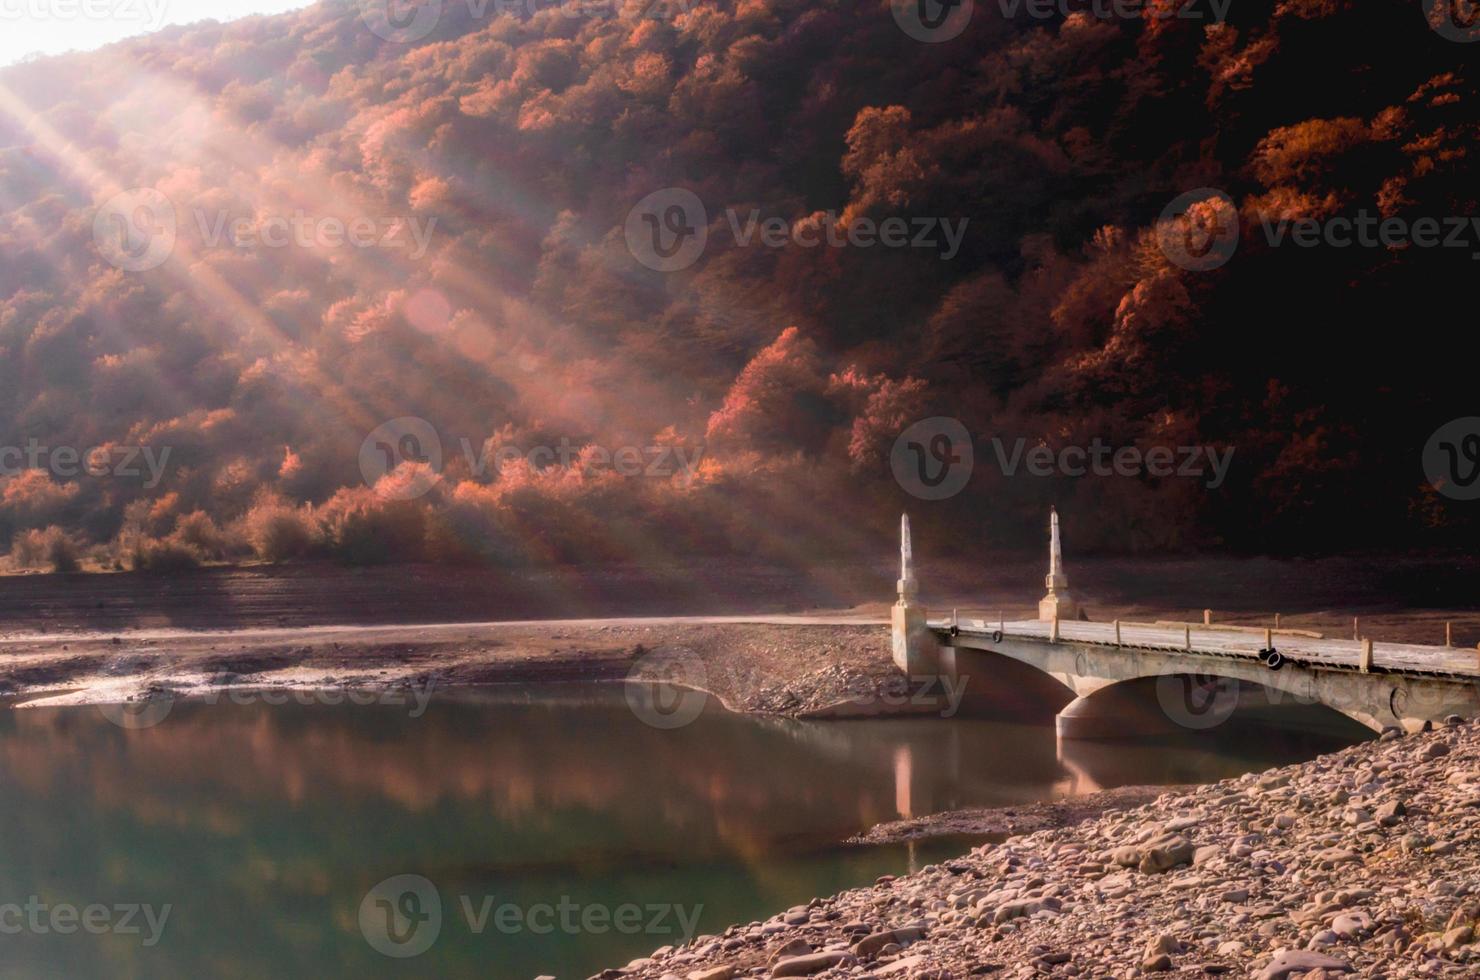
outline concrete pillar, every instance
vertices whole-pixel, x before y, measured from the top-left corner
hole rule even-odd
[[[1059,739],[1089,740],[1161,735],[1184,731],[1160,708],[1153,684],[1133,682],[1127,685],[1114,685],[1088,696],[1077,697],[1061,710],[1054,721]]]
[[[1176,728],[1157,708],[1153,694],[1148,702],[1145,698],[1149,692],[1138,692],[1137,703],[1127,703],[1127,699],[1114,694],[1074,698],[1055,718],[1056,733],[1060,739],[1079,740],[1091,740],[1166,734]]]
[[[938,646],[933,634],[928,630],[925,608],[917,601],[918,587],[915,577],[908,515],[901,515],[901,573],[897,583],[898,599],[891,610],[892,658],[895,664],[911,678],[931,677],[939,675]]]
[[[1079,619],[1080,608],[1070,596],[1067,577],[1063,565],[1058,516],[1055,508],[1051,510],[1050,533],[1050,568],[1045,580],[1047,592],[1039,604],[1039,621],[1049,622],[1058,619]]]

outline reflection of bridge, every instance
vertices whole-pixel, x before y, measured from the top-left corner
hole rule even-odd
[[[987,622],[929,622],[917,599],[907,517],[902,524],[902,571],[892,618],[894,661],[911,676],[989,681],[1004,657],[1026,664],[1059,682],[1076,697],[1058,716],[1058,733],[1065,738],[1096,738],[1141,733],[1148,721],[1199,728],[1209,715],[1226,714],[1257,690],[1270,702],[1321,703],[1376,731],[1394,725],[1413,732],[1452,715],[1480,716],[1480,659],[1474,649],[1336,640],[1298,631],[1199,624],[1096,623],[1077,619],[1080,609],[1070,597],[1062,563],[1056,514],[1052,519],[1048,587],[1037,621]]]

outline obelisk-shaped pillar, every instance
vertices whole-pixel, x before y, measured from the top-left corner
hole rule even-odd
[[[1056,508],[1051,508],[1050,531],[1050,565],[1046,581],[1047,593],[1039,603],[1039,621],[1068,620],[1078,619],[1080,610],[1069,593],[1069,584],[1063,565],[1059,523]]]
[[[900,573],[897,583],[898,600],[891,609],[892,655],[894,663],[910,677],[920,677],[935,674],[938,669],[935,640],[927,628],[925,608],[918,602],[918,585],[915,576],[909,519],[907,514],[901,516]]]

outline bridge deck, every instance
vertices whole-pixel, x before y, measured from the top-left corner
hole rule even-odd
[[[1257,660],[1264,645],[1264,632],[1191,625],[1191,651],[1183,627],[1121,624],[1121,647],[1187,652],[1194,656],[1247,658]],[[1480,678],[1480,651],[1465,648],[1373,642],[1373,668],[1379,671]],[[1275,632],[1274,645],[1289,663],[1357,669],[1361,644],[1353,640],[1323,639]],[[1059,637],[1064,641],[1115,646],[1114,623],[1066,621],[1060,623]],[[1007,638],[1050,639],[1051,623],[1032,620],[1006,622],[1004,633]],[[960,631],[963,635],[989,639],[999,624],[977,620],[961,620]],[[937,629],[949,627],[949,623],[931,623]]]

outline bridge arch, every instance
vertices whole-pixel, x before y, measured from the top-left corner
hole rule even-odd
[[[1375,733],[1393,725],[1414,732],[1452,716],[1480,716],[1480,684],[1466,678],[1387,670],[1368,670],[1327,662],[1286,662],[1283,669],[1272,669],[1256,656],[1210,654],[1165,644],[1087,642],[1028,633],[977,630],[938,630],[941,672],[948,677],[954,672],[1007,676],[1003,658],[1038,672],[1074,695],[1061,712],[1060,733],[1067,738],[1115,737],[1139,732],[1170,718],[1159,708],[1157,681],[1161,679],[1162,699],[1192,697],[1189,708],[1171,711],[1193,722],[1176,727],[1196,728],[1209,707],[1201,687],[1221,677],[1224,684],[1238,683],[1242,703],[1272,709],[1322,705]],[[1321,711],[1309,709],[1305,721],[1320,725]],[[984,690],[980,682],[972,681],[969,690]],[[1193,686],[1178,678],[1189,676],[1198,680]],[[978,655],[990,655],[997,659],[979,660]]]
[[[1186,732],[1212,732],[1230,723],[1298,726],[1303,729],[1356,739],[1380,730],[1383,723],[1364,705],[1351,701],[1329,702],[1313,676],[1293,673],[1280,682],[1281,674],[1265,669],[1264,675],[1253,678],[1238,676],[1244,670],[1210,675],[1178,671],[1144,674],[1107,683],[1075,698],[1055,717],[1058,734],[1064,738],[1111,738]]]

